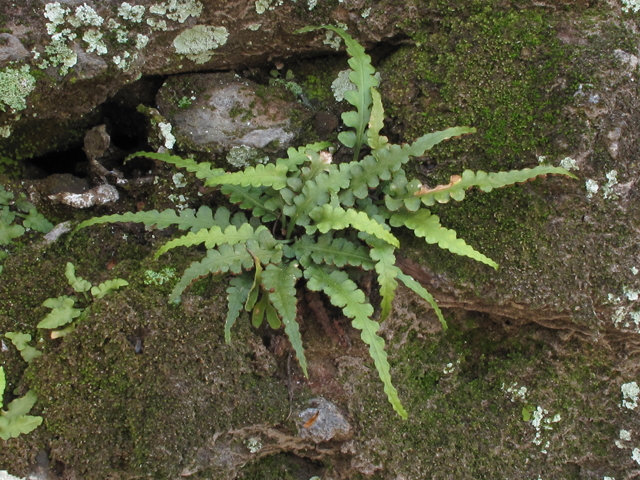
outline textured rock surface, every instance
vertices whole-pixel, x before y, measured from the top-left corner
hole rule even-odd
[[[73,132],[84,117],[127,84],[147,75],[168,75],[192,71],[227,70],[268,63],[302,53],[330,52],[339,45],[334,40],[323,43],[323,35],[294,35],[296,29],[311,24],[346,23],[364,41],[373,42],[392,37],[398,33],[397,23],[410,17],[411,10],[392,1],[362,2],[340,2],[334,5],[276,0],[227,1],[213,0],[181,0],[124,2],[110,0],[98,2],[14,2],[3,5],[2,27],[11,33],[0,36],[0,128],[9,127],[12,135],[0,139],[0,153],[29,158],[77,141],[78,135]],[[34,84],[27,89],[19,89],[23,83]],[[52,128],[53,122],[63,128]],[[11,77],[4,81],[2,73]]]
[[[290,146],[295,135],[290,119],[292,112],[298,108],[297,104],[278,99],[262,100],[256,93],[258,85],[233,73],[215,74],[177,75],[171,77],[158,92],[157,102],[159,111],[172,125],[172,134],[176,136],[179,145],[198,151],[208,152],[212,151],[229,150],[233,147],[246,147],[263,149],[272,145],[273,149],[285,149]]]

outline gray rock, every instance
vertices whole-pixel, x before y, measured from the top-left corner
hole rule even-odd
[[[159,92],[157,102],[159,111],[173,126],[172,132],[179,142],[199,151],[218,151],[240,146],[263,149],[270,146],[280,149],[289,146],[296,135],[291,129],[289,114],[293,109],[299,108],[297,103],[276,99],[265,100],[263,96],[258,96],[256,92],[258,85],[233,73],[216,73],[214,74],[194,74],[170,77]]]
[[[21,60],[29,56],[29,53],[16,36],[2,32],[0,35],[0,62],[8,61],[12,61],[12,62]]]
[[[345,441],[351,436],[351,429],[348,422],[336,406],[332,403],[321,397],[309,401],[312,407],[302,411],[299,415],[301,422],[299,429],[299,434],[302,439],[311,439],[317,443],[331,440],[336,441]]]

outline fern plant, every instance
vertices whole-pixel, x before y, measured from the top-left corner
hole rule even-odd
[[[431,244],[497,268],[497,264],[456,236],[456,232],[440,225],[439,218],[427,208],[435,203],[463,199],[467,189],[475,186],[486,192],[548,174],[572,175],[564,169],[547,166],[508,172],[492,173],[465,171],[459,176],[452,176],[449,184],[430,188],[415,179],[408,179],[402,166],[412,158],[420,156],[443,140],[475,132],[471,127],[456,127],[424,135],[411,144],[394,145],[382,134],[384,113],[374,69],[363,47],[342,29],[328,26],[304,28],[301,33],[320,28],[332,30],[345,41],[351,69],[349,77],[357,89],[345,93],[345,98],[355,109],[341,115],[347,129],[339,134],[339,142],[353,150],[353,161],[333,164],[328,143],[316,143],[288,150],[287,156],[272,164],[252,166],[234,173],[166,153],[138,152],[131,157],[145,157],[169,163],[193,173],[208,186],[217,186],[240,211],[232,216],[226,207],[218,207],[214,214],[206,205],[197,212],[151,211],[99,217],[82,222],[77,228],[108,222],[139,222],[160,228],[174,225],[189,232],[163,245],[156,253],[156,258],[174,248],[204,245],[207,250],[206,256],[188,267],[170,295],[170,300],[176,302],[193,281],[208,274],[231,274],[224,338],[229,342],[231,329],[243,309],[251,313],[253,326],[259,327],[265,319],[274,330],[283,325],[303,372],[307,376],[307,363],[298,324],[296,289],[304,287],[314,292],[324,292],[332,304],[341,308],[368,347],[391,405],[403,419],[408,416],[392,383],[384,341],[377,333],[381,324],[390,314],[395,291],[399,281],[429,303],[445,329],[446,322],[434,299],[425,288],[395,265],[395,250],[401,245],[391,227],[404,227]],[[354,268],[373,271],[377,276],[381,299],[380,317],[374,320],[374,309],[353,278]]]

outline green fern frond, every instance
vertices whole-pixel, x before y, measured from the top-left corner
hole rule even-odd
[[[376,261],[375,268],[378,275],[377,279],[380,287],[381,303],[381,309],[380,322],[384,321],[390,313],[392,308],[392,304],[398,284],[395,278],[402,272],[395,264],[396,259],[394,253],[394,247],[376,238],[369,237],[366,242],[372,247],[370,253],[371,258]]]
[[[465,190],[475,186],[479,187],[483,192],[489,192],[496,188],[500,188],[505,186],[528,181],[542,175],[553,174],[559,174],[568,176],[575,179],[576,177],[564,168],[543,165],[530,169],[514,170],[507,172],[495,172],[487,173],[483,171],[474,172],[470,170],[465,170],[461,176],[457,175],[451,176],[449,185],[439,185],[432,189],[425,186],[414,194],[420,198],[425,205],[429,206],[434,205],[436,201],[440,203],[447,203],[452,198],[458,201],[464,200],[465,194]]]
[[[48,329],[54,329],[71,322],[82,314],[82,310],[74,308],[76,298],[64,295],[56,298],[50,298],[44,301],[42,305],[53,310],[37,325],[37,328]]]
[[[244,273],[234,277],[229,281],[230,285],[227,289],[227,295],[228,307],[224,329],[225,341],[229,345],[231,336],[231,330],[240,313],[244,308],[250,290],[251,290],[253,283],[253,276],[248,273]]]
[[[370,318],[373,313],[373,307],[366,302],[364,293],[358,289],[355,283],[349,279],[345,272],[336,270],[330,272],[325,268],[313,266],[304,270],[308,289],[315,291],[323,291],[329,298],[332,304],[343,309],[345,316],[353,319],[352,323],[353,327],[361,331],[361,338],[369,347],[369,352],[375,364],[384,386],[384,390],[395,411],[404,419],[408,418],[407,413],[400,402],[397,391],[391,382],[390,367],[384,347],[384,340],[376,334],[381,326]]]
[[[289,147],[287,151],[288,159],[281,158],[276,160],[276,163],[286,165],[290,172],[298,171],[298,167],[308,161],[307,150],[314,152],[319,152],[330,147],[332,143],[326,142],[317,142],[299,148]]]
[[[241,272],[243,268],[248,269],[252,267],[253,263],[253,258],[247,250],[246,244],[237,244],[233,246],[227,244],[223,244],[217,249],[212,249],[207,252],[207,256],[202,260],[198,262],[193,262],[185,271],[182,277],[169,296],[170,302],[178,302],[182,293],[192,282],[201,277],[210,274],[224,273],[230,271],[237,274]]]
[[[218,176],[224,173],[223,169],[216,168],[212,169],[210,163],[208,162],[199,163],[192,159],[184,159],[178,156],[171,155],[167,153],[141,152],[137,152],[127,157],[126,161],[136,157],[144,157],[162,161],[166,163],[172,164],[179,168],[183,168],[189,172],[195,173],[197,178],[204,180]]]
[[[326,233],[331,230],[342,230],[349,227],[355,228],[357,230],[368,233],[398,248],[400,243],[395,236],[385,229],[383,225],[372,219],[364,212],[358,211],[354,209],[344,209],[340,207],[333,207],[330,205],[326,204],[316,208],[310,213],[310,217],[317,223],[306,228],[308,234],[313,232],[316,228],[322,233]]]
[[[461,127],[453,127],[440,131],[429,133],[419,138],[409,146],[405,146],[405,149],[410,156],[419,157],[423,155],[434,146],[446,140],[466,134],[475,133],[477,129],[470,127],[463,126]]]
[[[204,243],[206,248],[210,249],[222,244],[234,245],[238,243],[244,243],[258,234],[263,230],[267,230],[265,226],[260,226],[255,231],[250,224],[246,223],[239,228],[234,225],[229,225],[224,231],[217,226],[213,226],[208,230],[201,230],[196,233],[191,232],[168,242],[159,249],[155,255],[156,259],[164,253],[174,248],[182,246],[187,247],[198,245]]]
[[[156,226],[159,229],[165,229],[172,225],[176,226],[182,230],[186,230],[190,229],[196,231],[202,228],[210,228],[213,221],[210,214],[211,210],[207,207],[200,207],[197,217],[192,209],[184,209],[178,216],[174,210],[169,209],[159,212],[156,210],[136,212],[129,212],[122,214],[116,214],[99,217],[95,217],[82,222],[76,227],[74,231],[93,225],[107,223],[124,223],[128,222],[141,223],[148,227]],[[200,212],[204,213],[200,217]]]
[[[338,138],[346,147],[354,148],[354,160],[358,159],[359,153],[364,141],[364,133],[370,118],[372,101],[371,88],[378,86],[378,81],[374,76],[375,70],[371,64],[371,59],[362,46],[347,33],[343,29],[332,26],[324,26],[320,27],[306,27],[297,31],[299,33],[309,32],[321,28],[330,30],[339,35],[345,42],[347,52],[351,57],[348,62],[352,70],[348,78],[356,85],[357,89],[346,92],[344,96],[349,103],[356,107],[356,111],[342,113],[342,120],[346,126],[354,128],[356,132],[342,132]]]
[[[121,287],[128,286],[129,284],[126,280],[118,278],[116,279],[111,279],[99,284],[98,286],[93,286],[91,289],[91,293],[94,298],[97,299],[103,298],[104,296],[113,291],[117,290]]]
[[[433,309],[441,323],[443,330],[446,330],[448,327],[443,315],[437,303],[431,294],[418,282],[413,278],[400,272],[396,275],[403,283],[415,293],[428,302]]]
[[[209,178],[204,185],[210,186],[219,185],[238,185],[244,187],[252,186],[253,187],[271,187],[277,190],[284,188],[287,183],[287,179],[288,167],[283,164],[257,164],[259,165],[247,167],[244,171],[229,173],[225,173],[221,175]]]
[[[305,182],[303,187],[301,193],[293,198],[293,205],[286,205],[283,209],[284,214],[291,217],[291,231],[294,225],[304,226],[309,224],[310,220],[309,214],[315,208],[329,202],[331,195],[349,186],[350,178],[347,165],[343,164],[338,168],[333,168],[328,172],[322,172],[316,175],[314,179],[310,179]]]
[[[414,231],[416,236],[425,238],[426,242],[430,244],[438,244],[439,247],[450,251],[458,255],[469,257],[497,269],[499,264],[474,249],[462,239],[457,238],[457,233],[453,230],[447,229],[441,226],[439,217],[424,209],[414,212],[398,212],[393,214],[390,219],[391,225],[395,227],[400,226],[405,226]]]
[[[285,266],[268,265],[262,274],[262,284],[264,288],[269,294],[269,299],[281,317],[284,325],[285,331],[298,359],[298,361],[304,373],[305,377],[308,377],[306,357],[305,356],[299,329],[299,325],[296,321],[297,309],[297,302],[295,285],[297,281],[302,275],[302,271],[292,262]]]
[[[256,217],[264,217],[263,221],[269,221],[276,218],[277,214],[268,204],[270,197],[264,195],[262,188],[244,187],[236,185],[224,185],[220,188],[222,193],[229,196],[229,201],[233,204],[238,205],[241,209],[252,210],[252,214]]]
[[[312,237],[304,235],[297,241],[288,248],[291,252],[291,256],[295,256],[300,263],[305,268],[313,264],[319,265],[324,263],[341,267],[346,265],[359,266],[366,270],[370,270],[374,268],[374,264],[366,248],[343,238],[333,238],[333,234],[329,233],[317,237],[317,241]]]
[[[27,415],[37,400],[37,395],[30,389],[23,397],[17,398],[9,404],[6,411],[0,411],[0,438],[6,441],[13,437],[17,437],[21,434],[29,433],[39,426],[43,422],[43,417]],[[1,366],[0,371],[3,371]]]
[[[70,285],[74,291],[80,293],[88,291],[91,289],[92,285],[89,281],[85,280],[81,277],[76,277],[75,272],[75,267],[72,262],[67,262],[65,270],[65,275]]]

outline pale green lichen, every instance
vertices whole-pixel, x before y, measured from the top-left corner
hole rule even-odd
[[[622,10],[625,12],[630,12],[637,13],[640,9],[640,0],[622,0],[622,5],[623,3]]]
[[[352,71],[351,69],[347,69],[340,72],[335,80],[331,83],[331,88],[334,94],[335,99],[339,102],[344,100],[344,94],[348,91],[356,89],[356,86],[350,81],[349,76]]]
[[[23,110],[27,107],[26,98],[35,88],[36,84],[36,80],[30,73],[30,67],[25,65],[19,70],[8,68],[4,71],[0,73],[0,110],[6,111],[5,105],[15,111]]]
[[[244,145],[232,147],[226,157],[226,159],[231,166],[238,168],[244,168],[251,165],[255,165],[257,163],[266,164],[269,160],[268,156],[261,155],[259,151],[255,148]]]
[[[256,31],[260,28],[262,24],[260,23],[255,23],[248,26],[248,29],[252,31]]]
[[[256,0],[255,4],[256,12],[259,14],[263,14],[271,5],[271,0]]]
[[[108,52],[107,47],[103,40],[102,41],[103,34],[96,29],[90,29],[85,32],[83,36],[83,41],[87,42],[88,46],[85,50],[90,53],[95,51],[98,55],[103,55]]]
[[[184,31],[174,39],[174,45],[176,53],[184,55],[191,60],[199,64],[206,63],[213,55],[213,50],[226,43],[228,37],[228,33],[225,27],[214,27],[203,25],[197,25],[192,28]]]
[[[137,23],[141,23],[145,10],[145,6],[139,5],[132,5],[126,2],[123,2],[118,9],[118,16],[122,17],[124,20],[128,20]]]
[[[170,149],[174,147],[176,140],[174,136],[171,132],[172,131],[172,127],[170,123],[161,122],[158,125],[161,133],[165,140],[164,144],[165,148]]]
[[[77,28],[83,25],[89,26],[93,26],[97,27],[103,24],[104,20],[93,8],[89,6],[85,2],[85,4],[76,8],[75,15],[67,19],[68,23]]]
[[[54,26],[63,24],[65,20],[65,16],[68,12],[68,9],[61,6],[60,2],[53,2],[55,3],[50,3],[45,6],[44,16],[51,22]]]
[[[0,137],[7,138],[11,135],[11,127],[7,125],[6,126],[0,127]]]
[[[579,168],[576,162],[576,160],[570,157],[566,157],[560,161],[560,167],[564,168],[567,170],[579,170]]]
[[[599,190],[599,186],[597,182],[595,180],[591,179],[587,179],[585,183],[585,186],[587,191],[587,195],[586,195],[588,199],[592,198],[598,191]]]
[[[140,50],[141,49],[143,49],[147,45],[149,41],[149,37],[145,35],[141,34],[137,34],[136,41],[136,48]]]
[[[637,382],[634,381],[621,385],[621,392],[623,396],[622,406],[628,409],[635,409],[638,405],[638,396],[640,393],[640,389],[638,386]]]

